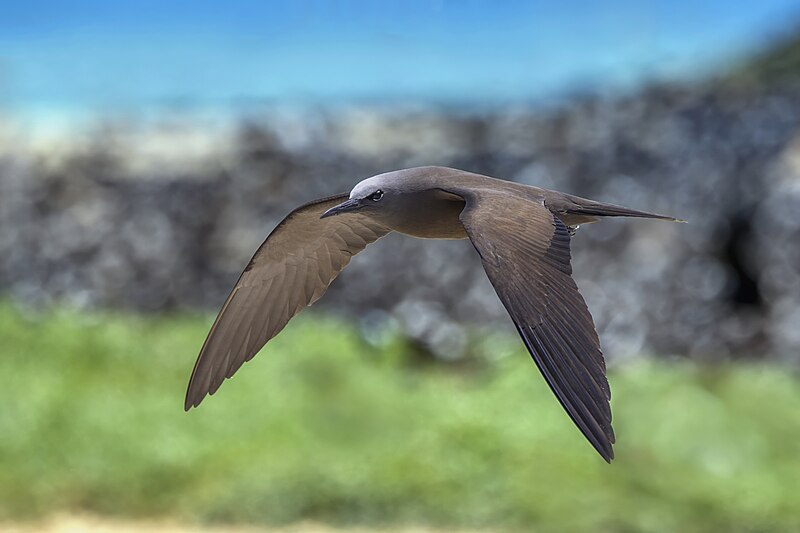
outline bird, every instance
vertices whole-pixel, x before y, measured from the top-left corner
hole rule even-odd
[[[387,234],[395,232],[422,239],[468,239],[474,247],[488,277],[541,374],[570,418],[605,461],[612,462],[615,439],[605,361],[591,314],[572,277],[570,241],[578,227],[606,217],[633,217],[685,222],[673,217],[640,211],[541,188],[446,167],[430,166],[398,170],[375,175],[357,183],[350,192],[328,197],[299,206],[275,227],[248,263],[217,316],[200,351],[189,381],[184,410],[197,406],[284,328],[290,319],[319,299],[355,254]]]

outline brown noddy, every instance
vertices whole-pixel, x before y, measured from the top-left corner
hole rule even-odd
[[[579,226],[609,215],[680,221],[672,217],[635,210],[446,167],[420,167],[384,173],[359,182],[351,192],[314,201],[295,209],[272,231],[250,261],[220,311],[202,347],[191,376],[185,401],[185,410],[198,405],[207,394],[212,394],[286,325],[293,316],[319,299],[352,257],[374,241],[393,231],[420,238],[441,239],[470,239],[491,282],[543,376],[575,424],[606,461],[612,460],[614,437],[606,368],[592,317],[571,275],[570,237]]]

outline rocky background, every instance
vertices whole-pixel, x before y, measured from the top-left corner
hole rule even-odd
[[[647,354],[715,359],[730,357],[800,359],[800,86],[796,81],[800,40],[789,40],[720,80],[703,84],[673,85],[655,84],[623,97],[576,96],[560,103],[473,109],[432,105],[356,105],[334,108],[290,108],[272,105],[250,110],[235,122],[170,114],[145,120],[106,120],[44,148],[13,128],[0,129],[0,292],[29,306],[56,303],[151,312],[194,309],[216,311],[253,251],[287,212],[305,201],[350,189],[358,180],[383,171],[418,165],[445,165],[687,219],[688,225],[621,218],[582,228],[573,241],[574,275],[595,317],[605,350],[612,359]],[[475,324],[512,330],[469,242],[430,242],[390,235],[360,255],[337,281],[317,308],[356,316],[367,341],[380,342],[386,332],[402,331],[424,350],[446,359],[470,355]]]

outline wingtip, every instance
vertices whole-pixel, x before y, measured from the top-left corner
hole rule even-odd
[[[194,398],[188,393],[184,403],[184,411],[187,412],[194,408],[198,407],[204,398],[205,395],[203,395],[198,398]]]
[[[612,427],[609,425],[606,430],[605,435],[605,439],[601,439],[598,441],[589,441],[605,462],[611,464],[615,456],[613,446],[616,441],[616,436]]]
[[[595,449],[601,457],[606,463],[611,464],[615,457],[612,445],[609,443],[606,445],[594,446]]]
[[[595,449],[605,462],[611,464],[615,457],[612,445],[610,443],[606,446],[595,446]]]

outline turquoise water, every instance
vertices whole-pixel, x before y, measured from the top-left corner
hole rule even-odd
[[[87,0],[73,2],[5,0],[0,18],[0,112],[30,116],[127,110],[164,106],[172,108],[229,108],[262,101],[330,102],[360,100],[428,100],[486,102],[535,99],[561,93],[566,89],[615,90],[640,83],[644,78],[705,75],[792,26],[800,13],[798,0],[775,0],[759,2],[690,1],[542,1],[497,3],[476,1],[344,2],[279,1],[267,2],[144,2],[115,3]]]

